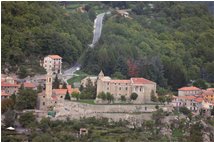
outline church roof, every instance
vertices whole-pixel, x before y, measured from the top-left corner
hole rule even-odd
[[[131,78],[131,82],[134,84],[155,84],[155,82],[149,80],[144,78]]]

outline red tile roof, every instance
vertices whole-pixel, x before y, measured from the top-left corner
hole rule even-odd
[[[177,98],[181,99],[192,100],[196,98],[195,96],[189,95],[187,96],[178,96]]]
[[[214,95],[214,92],[209,90],[205,90],[204,92],[203,90],[202,96],[210,95]]]
[[[198,98],[196,98],[195,101],[199,103],[201,103],[204,99],[200,97]]]
[[[200,91],[201,89],[194,86],[190,86],[192,87],[184,87],[177,89],[180,91]]]
[[[130,80],[110,80],[111,83],[130,83]]]
[[[53,89],[53,93],[57,95],[66,95],[67,91],[67,89]]]
[[[19,87],[19,85],[18,84],[14,84],[2,82],[1,85],[3,87]]]
[[[214,93],[214,88],[207,88],[207,91],[213,91]]]
[[[131,78],[131,81],[135,84],[155,84],[155,82],[148,80],[144,78]]]
[[[25,88],[35,88],[36,87],[35,84],[26,82],[23,84]]]
[[[1,91],[1,96],[11,96],[3,91]]]
[[[56,101],[57,100],[58,100],[57,96],[52,96],[52,100]]]
[[[63,58],[58,55],[48,55],[50,58],[55,59],[60,59]]]

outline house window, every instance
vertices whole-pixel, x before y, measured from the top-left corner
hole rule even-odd
[[[60,96],[60,98],[63,98],[63,96]]]
[[[127,86],[126,89],[127,90],[128,90]]]
[[[140,87],[140,91],[141,93],[141,89]]]
[[[45,98],[45,96],[42,97]]]
[[[109,87],[107,87],[107,90],[109,90]]]
[[[49,78],[49,82],[51,82],[51,78]]]
[[[43,102],[43,105],[45,105],[45,102]]]
[[[145,107],[145,110],[147,110],[147,107]]]
[[[121,90],[121,87],[119,87],[119,90]]]

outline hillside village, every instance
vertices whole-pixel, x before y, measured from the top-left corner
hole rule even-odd
[[[201,89],[193,86],[178,88],[178,96],[171,96],[171,100],[166,102],[160,102],[156,89],[156,83],[144,78],[132,78],[129,80],[114,80],[107,76],[101,71],[98,76],[88,76],[81,80],[81,87],[86,88],[90,82],[96,89],[96,96],[92,104],[82,103],[80,98],[81,92],[78,88],[72,88],[72,86],[63,82],[59,83],[57,88],[53,89],[54,80],[59,77],[59,78],[63,77],[60,66],[62,66],[62,61],[58,62],[58,59],[63,59],[57,55],[47,55],[44,59],[41,65],[46,69],[47,73],[46,75],[34,77],[28,77],[24,79],[20,79],[15,76],[2,75],[1,82],[1,95],[2,105],[8,100],[10,100],[14,95],[18,99],[22,90],[29,90],[36,91],[35,95],[36,97],[36,105],[29,111],[34,113],[40,121],[44,117],[49,117],[53,120],[64,120],[69,117],[71,119],[77,119],[94,117],[98,119],[102,118],[102,117],[110,119],[117,122],[122,120],[127,121],[133,125],[138,122],[143,122],[152,118],[150,114],[161,108],[166,112],[172,112],[180,109],[187,108],[194,117],[199,116],[204,116],[208,117],[213,115],[214,105],[214,88]],[[3,107],[4,110],[12,106],[8,105]],[[120,115],[120,113],[124,113],[127,115]],[[139,127],[142,125],[138,124],[135,126]],[[136,112],[141,114],[139,115],[135,115]],[[118,112],[118,116],[113,115]],[[46,58],[50,58],[48,62]]]
[[[3,66],[1,74],[1,113],[2,141],[30,141],[34,142],[47,141],[73,141],[77,142],[94,141],[130,142],[147,141],[156,142],[161,141],[212,142],[214,138],[214,109],[213,58],[212,37],[209,33],[213,26],[207,21],[207,26],[202,28],[207,29],[208,33],[200,33],[194,37],[197,42],[197,47],[192,43],[194,39],[189,39],[190,35],[184,36],[187,29],[181,25],[188,23],[187,17],[190,16],[196,17],[193,21],[200,17],[200,12],[211,17],[205,9],[205,5],[197,3],[191,6],[187,3],[166,3],[142,2],[138,4],[134,2],[101,2],[91,3],[79,2],[75,3],[69,2],[46,3],[47,5],[35,2],[18,3],[18,8],[29,5],[33,6],[23,11],[24,18],[29,19],[27,13],[40,5],[42,10],[46,10],[48,4],[53,11],[60,9],[54,16],[47,9],[46,13],[50,18],[38,20],[49,23],[53,19],[52,27],[44,26],[32,27],[27,24],[25,26],[31,30],[19,39],[23,49],[18,46],[14,46],[11,37],[7,44],[6,34],[10,26],[7,22],[14,18],[3,18]],[[4,2],[3,11],[8,15],[9,10],[15,18],[20,17],[20,10],[16,11],[16,3],[11,2],[8,7]],[[166,20],[170,23],[167,29],[163,26],[166,21],[159,17],[172,16]],[[183,15],[179,18],[179,12],[170,14],[172,6]],[[93,41],[90,45],[92,26],[94,21]],[[16,49],[16,54],[11,54],[10,48]],[[166,30],[173,32],[173,36],[169,36]],[[198,30],[194,29],[188,33],[194,34]],[[38,17],[36,21],[30,23],[37,26]],[[30,39],[34,36],[38,36],[35,41]],[[195,7],[201,10],[195,13]],[[187,12],[189,7],[192,11]],[[12,47],[7,49],[8,44]],[[162,11],[160,7],[165,7]],[[16,25],[22,27],[20,23]],[[52,34],[44,32],[46,30]],[[174,18],[175,23],[171,22]],[[158,26],[157,21],[161,23]],[[20,28],[18,32],[22,33]],[[30,48],[26,50],[25,46]],[[12,24],[13,28],[17,27]]]

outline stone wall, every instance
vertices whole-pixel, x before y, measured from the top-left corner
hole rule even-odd
[[[150,113],[156,111],[155,106],[156,105],[95,105],[79,103],[77,102],[66,101],[63,103],[59,103],[55,106],[54,110],[56,111],[56,117],[53,119],[65,120],[67,117],[71,119],[78,119],[82,117],[94,117],[99,118],[103,117],[108,118],[114,121],[125,120],[127,120],[131,122],[144,122],[142,121],[151,119],[152,113]]]

